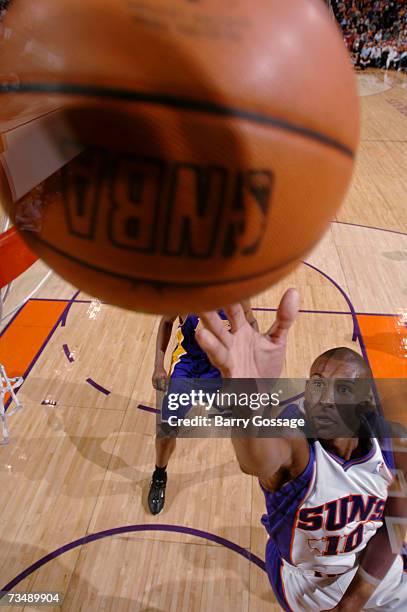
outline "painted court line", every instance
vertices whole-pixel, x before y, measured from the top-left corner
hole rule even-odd
[[[350,316],[353,314],[349,311],[322,310],[304,309],[300,309],[299,313],[312,314],[324,314],[341,315]],[[388,313],[366,312],[355,311],[355,315],[372,316],[381,316],[396,317],[401,316],[397,313]],[[72,302],[68,298],[64,299],[60,298],[59,299],[43,298],[31,298],[30,301],[49,302],[49,301],[58,302],[56,301],[67,303]],[[253,307],[252,310],[257,311],[272,312],[276,312],[278,308],[264,307]],[[72,303],[79,304],[92,304],[94,300],[79,300],[75,299]],[[106,302],[101,302],[102,305],[111,306],[113,305]],[[0,332],[1,337],[2,332]]]
[[[70,363],[74,362],[75,360],[67,344],[63,344],[63,349],[65,354],[67,358]]]
[[[322,314],[339,315],[352,316],[352,312],[348,311],[321,310],[320,310],[300,309],[299,312],[305,314]],[[363,316],[384,317],[400,317],[400,313],[379,313],[361,312],[355,311],[354,314]],[[277,308],[257,307],[252,307],[252,311],[277,312]]]
[[[28,300],[15,315],[0,335],[0,359],[10,376],[19,375],[25,380],[28,376],[40,357],[63,319],[65,311],[70,306],[64,302],[48,300],[46,304],[33,300]],[[10,403],[10,397],[5,404],[6,411]],[[18,351],[14,350],[18,345]]]
[[[64,304],[48,302],[47,306],[27,302],[14,320],[12,326],[7,327],[0,340],[0,359],[10,376],[21,376],[25,380],[36,363],[58,326],[64,309]],[[10,402],[10,398],[6,404],[6,409]]]
[[[355,310],[353,305],[349,297],[341,286],[331,277],[327,273],[323,271],[319,268],[309,263],[310,262],[303,261],[302,263],[308,267],[312,269],[321,275],[329,281],[341,294],[345,300],[348,305],[350,312],[352,316],[354,329],[353,334],[352,340],[355,341],[358,337],[358,332],[360,333]]]
[[[332,223],[351,226],[356,227],[373,230],[391,233],[399,235],[402,235],[407,236],[407,232],[400,231],[383,228],[364,225],[362,224],[347,222],[337,221],[333,221]]]
[[[187,534],[219,544],[240,555],[256,565],[262,570],[266,571],[264,561],[248,550],[233,542],[215,534],[192,528],[178,525],[162,524],[142,524],[140,525],[132,525],[114,528],[88,535],[73,541],[55,550],[41,558],[20,573],[0,590],[3,592],[9,592],[17,585],[27,577],[50,561],[75,548],[104,538],[126,533],[133,533],[149,531],[157,531]]]
[[[86,382],[98,391],[102,393],[107,396],[112,392],[106,389],[102,386],[96,382],[92,379],[87,377]]]
[[[41,302],[54,301],[64,302],[66,303],[73,302],[76,304],[84,303],[85,304],[90,304],[95,300],[87,299],[89,300],[81,299],[81,300],[70,298],[44,298],[34,297],[30,299],[32,300],[30,301],[37,301]],[[101,304],[106,304],[105,302],[101,302]]]
[[[361,349],[362,355],[366,363],[370,366],[370,363],[364,340],[360,327],[358,318],[354,307],[352,302],[347,294],[341,286],[331,277],[326,273],[317,267],[307,262],[303,261],[304,264],[314,270],[320,274],[336,287],[343,297],[348,305],[350,312],[352,316],[353,324],[353,332],[352,341],[358,341]],[[374,393],[377,400],[378,398],[377,391],[378,390],[374,389]]]
[[[156,414],[160,414],[160,411],[157,409],[141,404],[140,404],[136,407],[139,409],[148,412]]]
[[[64,327],[66,326],[67,318],[70,310],[72,306],[80,292],[80,290],[78,290],[69,301],[67,306],[63,314],[63,316],[61,322],[61,326]]]

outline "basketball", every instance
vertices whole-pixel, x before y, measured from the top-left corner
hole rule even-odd
[[[338,28],[321,0],[271,2],[267,0],[205,0],[196,3],[183,0],[86,0],[32,0],[12,0],[3,18],[3,37],[0,41],[0,196],[28,246],[63,278],[90,294],[124,308],[154,313],[193,312],[215,308],[258,294],[290,272],[318,242],[341,205],[351,179],[359,137],[359,107],[355,77]]]

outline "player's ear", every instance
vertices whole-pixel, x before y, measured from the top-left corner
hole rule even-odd
[[[367,399],[361,402],[357,405],[355,410],[358,420],[360,420],[362,427],[366,427],[368,432],[372,433],[372,428],[375,429],[378,425],[377,417],[380,417],[380,411],[377,406],[373,393],[371,393],[371,396]]]

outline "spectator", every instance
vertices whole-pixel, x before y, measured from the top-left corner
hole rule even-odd
[[[397,47],[395,45],[391,45],[389,51],[389,53],[386,64],[386,70],[387,70],[392,67],[397,68],[400,61],[400,59]]]
[[[371,52],[372,50],[369,42],[366,46],[364,46],[360,54],[359,65],[363,70],[370,65],[371,61]]]
[[[380,44],[376,42],[376,44],[372,46],[370,57],[370,66],[373,67],[378,68],[381,66],[382,56],[382,49]]]
[[[400,63],[399,70],[407,71],[407,45],[404,45],[404,47],[400,57]]]

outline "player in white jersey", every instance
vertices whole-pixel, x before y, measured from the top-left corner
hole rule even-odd
[[[304,405],[308,423],[316,434],[314,439],[303,437],[231,437],[242,472],[257,476],[265,495],[267,511],[262,520],[270,536],[266,547],[266,569],[275,594],[282,608],[292,612],[334,610],[356,610],[407,611],[407,574],[403,571],[403,556],[391,548],[384,517],[406,517],[406,498],[387,495],[396,468],[407,474],[407,452],[393,453],[389,447],[382,449],[378,439],[365,434],[354,435],[355,419],[368,426],[364,414],[371,398],[370,370],[360,355],[350,349],[340,348],[326,352],[314,361],[307,384]],[[224,378],[276,379],[280,376],[284,360],[288,333],[298,313],[298,293],[291,289],[284,296],[279,307],[276,321],[267,334],[256,333],[245,321],[241,307],[237,305],[225,310],[232,327],[230,334],[226,334],[216,313],[202,313],[203,328],[197,333],[197,339]]]

